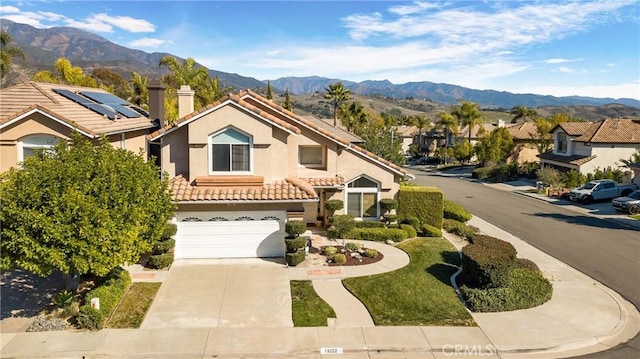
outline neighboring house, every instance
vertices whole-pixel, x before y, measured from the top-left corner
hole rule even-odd
[[[101,135],[105,135],[113,146],[127,149],[137,152],[147,150],[146,136],[155,126],[144,111],[134,108],[127,102],[101,89],[45,83],[29,82],[0,90],[0,173],[16,166],[36,150],[50,148],[59,140],[68,141],[70,133],[75,129],[80,133],[95,142]]]
[[[573,169],[585,174],[594,172],[596,168],[604,169],[608,167],[617,168],[621,159],[629,159],[640,146],[640,121],[628,119],[608,119],[598,122],[568,122],[558,124],[552,131],[554,142],[554,150],[539,155],[542,167],[553,167],[564,171]]]
[[[395,129],[395,134],[397,134],[401,143],[402,152],[406,154],[410,152],[410,146],[414,143],[414,139],[418,131],[417,126],[408,126],[402,125],[404,126],[397,126]]]
[[[341,199],[346,206],[342,212],[350,214],[360,220],[379,219],[382,215],[378,201],[384,198],[394,198],[403,179],[412,177],[406,170],[371,153],[352,143],[344,132],[319,120],[297,116],[256,93],[247,90],[224,98],[193,113],[193,92],[179,99],[179,120],[147,136],[150,141],[159,145],[162,170],[168,173],[173,197],[178,206],[175,220],[178,226],[174,258],[273,257],[284,256],[284,225],[287,220],[297,219],[314,224],[318,217],[326,218],[324,203],[330,199]],[[150,89],[150,96],[157,96]]]
[[[506,124],[501,119],[498,123],[498,127],[504,126],[512,136],[514,147],[514,154],[511,158],[511,160],[521,164],[525,162],[538,162],[541,160],[538,157],[539,153],[537,145],[537,129],[534,122],[524,122],[512,124]]]

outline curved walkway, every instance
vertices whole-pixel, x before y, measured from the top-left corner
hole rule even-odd
[[[336,312],[335,322],[330,320],[329,326],[342,327],[371,327],[375,326],[370,314],[364,305],[343,286],[342,279],[346,278],[373,275],[393,271],[403,267],[410,263],[410,259],[406,252],[392,246],[377,242],[349,240],[349,242],[357,242],[368,248],[372,248],[383,254],[383,259],[375,263],[356,266],[328,266],[326,263],[315,261],[310,257],[299,266],[289,268],[290,280],[311,280],[316,293]],[[336,245],[336,241],[330,241],[319,234],[311,234],[314,249],[329,245]]]

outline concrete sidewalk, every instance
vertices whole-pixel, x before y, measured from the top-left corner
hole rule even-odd
[[[568,357],[605,350],[627,341],[640,332],[640,315],[635,308],[616,293],[570,267],[543,253],[521,240],[475,216],[470,222],[484,233],[512,242],[520,256],[535,261],[546,276],[553,280],[554,294],[550,301],[536,308],[502,313],[473,313],[479,327],[380,327],[375,326],[298,328],[275,327],[233,328],[226,327],[204,328],[110,329],[95,332],[77,331],[30,333],[3,333],[1,337],[1,358],[136,358],[275,358],[422,358],[476,357],[497,358],[555,358]],[[388,262],[357,271],[341,266],[338,272],[331,267],[293,267],[288,269],[291,278],[331,281],[326,289],[338,298],[340,294],[330,288],[342,278],[371,271],[389,271],[390,262],[394,267],[409,260],[407,255],[393,252],[396,248],[379,244]],[[465,242],[451,238],[454,245],[461,247]]]

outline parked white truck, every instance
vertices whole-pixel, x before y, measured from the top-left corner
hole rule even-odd
[[[613,180],[593,180],[595,181],[590,181],[581,187],[570,191],[569,198],[573,201],[577,201],[588,204],[598,200],[612,199],[618,197],[623,197],[638,189],[637,184],[619,184]]]

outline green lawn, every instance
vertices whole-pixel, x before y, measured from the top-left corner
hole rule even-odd
[[[107,323],[106,327],[113,328],[139,328],[147,312],[162,283],[155,283],[137,282],[131,284],[129,289]]]
[[[291,281],[290,286],[291,288],[293,320],[295,327],[308,327],[327,326],[327,318],[336,318],[334,310],[323,300],[319,297],[313,288],[311,281]]]
[[[368,308],[376,325],[389,326],[416,325],[475,326],[476,324],[458,297],[450,283],[450,277],[457,271],[460,261],[457,251],[447,240],[440,238],[420,238],[400,243],[397,247],[408,253],[411,259],[410,265],[395,271],[366,277],[351,278],[343,280],[344,285]]]

